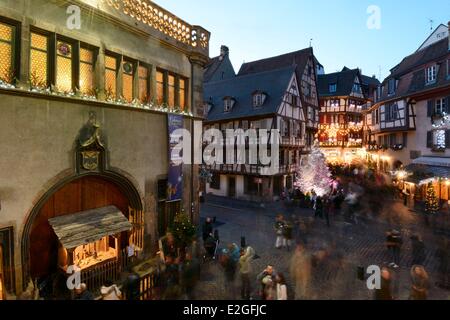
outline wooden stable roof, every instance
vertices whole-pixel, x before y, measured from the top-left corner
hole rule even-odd
[[[114,206],[102,207],[104,208],[95,209],[49,219],[49,222],[61,243],[66,249],[72,249],[76,247],[94,242],[108,236],[115,235],[132,229],[132,225],[119,209]]]

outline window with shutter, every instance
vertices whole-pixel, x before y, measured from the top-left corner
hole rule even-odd
[[[408,133],[404,132],[403,135],[403,140],[402,144],[404,148],[406,148],[408,143]]]
[[[450,147],[450,130],[446,130],[445,135],[445,141],[446,149],[449,149]]]
[[[434,100],[428,100],[427,107],[427,115],[428,117],[432,117],[434,112],[434,107],[435,103]]]

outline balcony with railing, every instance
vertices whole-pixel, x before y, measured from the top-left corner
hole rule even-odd
[[[273,170],[270,166],[259,165],[241,164],[215,164],[213,165],[206,165],[205,167],[207,171],[213,172],[217,172],[225,174],[240,174],[255,175],[259,176],[264,175],[270,176],[284,174],[292,174],[298,170],[298,164],[281,165]]]
[[[281,138],[281,145],[284,147],[303,147],[306,145],[306,141],[305,139],[293,136],[287,136]]]
[[[78,0],[73,2],[78,4],[92,11],[92,7],[96,8],[101,13],[109,18],[119,21],[148,32],[152,30],[151,34],[157,34],[161,41],[166,41],[173,42],[187,46],[190,50],[195,51],[207,56],[209,55],[209,48],[210,32],[199,26],[191,25],[150,0]]]

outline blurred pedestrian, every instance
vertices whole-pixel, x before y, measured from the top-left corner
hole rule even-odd
[[[106,280],[104,285],[101,288],[102,301],[103,300],[121,300],[122,296],[122,294],[119,288],[114,284],[112,280]]]
[[[166,259],[164,276],[165,282],[165,290],[163,298],[165,300],[174,300],[178,299],[181,294],[180,279],[179,260],[174,258],[170,256],[167,256]]]
[[[248,246],[247,248],[242,250],[241,256],[239,260],[239,272],[241,279],[241,296],[242,300],[250,300],[251,294],[251,283],[252,265],[252,261],[254,258],[255,253],[252,247]]]
[[[394,267],[398,267],[400,264],[400,257],[401,249],[403,242],[401,234],[399,231],[394,229],[386,233],[386,246],[388,250],[391,253],[392,257],[392,263]]]
[[[276,242],[275,246],[277,249],[281,249],[283,245],[283,241],[284,239],[283,235],[283,231],[285,224],[283,215],[279,214],[278,216],[277,214],[276,220],[274,226],[275,231],[276,235]]]
[[[292,221],[286,221],[284,225],[283,232],[283,246],[289,251],[292,244],[294,226]]]
[[[410,300],[427,300],[428,296],[429,282],[429,278],[428,274],[423,266],[416,265],[411,268],[411,280],[412,282],[410,296]]]
[[[392,289],[391,287],[392,283],[392,278],[390,270],[387,268],[382,268],[381,273],[381,284],[380,288],[375,290],[375,300],[393,300]]]
[[[87,285],[84,283],[82,283],[78,289],[75,289],[75,295],[76,293],[75,300],[95,300],[94,296],[93,295],[90,291],[87,290]]]
[[[425,245],[420,235],[413,235],[411,236],[412,254],[413,259],[412,264],[415,265],[423,265],[426,258]]]
[[[330,197],[326,197],[325,202],[325,204],[324,213],[327,225],[327,227],[330,227],[330,215],[334,209],[333,210],[334,203]]]
[[[275,271],[273,267],[274,266],[268,265],[257,277],[257,281],[258,281],[261,287],[260,295],[262,300],[267,300],[268,296],[268,293],[270,293],[270,288],[267,286],[272,285],[275,280]]]
[[[295,300],[304,300],[310,298],[309,288],[311,279],[311,257],[302,243],[298,244],[290,263],[290,273],[291,277],[295,284]]]
[[[229,245],[227,249],[223,249],[220,259],[220,263],[223,269],[224,273],[224,289],[226,293],[230,295],[231,299],[235,299],[234,288],[234,284],[237,265],[233,259],[231,250],[233,245]]]
[[[319,218],[323,219],[323,214],[324,206],[322,197],[317,197],[315,207],[315,218]]]
[[[282,273],[278,273],[275,278],[276,280],[276,284],[277,300],[288,300],[287,287],[285,278],[283,274]]]
[[[194,294],[194,290],[197,283],[200,278],[200,264],[198,260],[188,251],[186,254],[185,260],[182,265],[181,272],[182,277],[181,278],[181,283],[188,300],[195,300]]]
[[[203,223],[202,230],[202,238],[205,242],[209,235],[213,233],[213,226],[212,219],[209,217],[207,217],[204,224]]]
[[[440,287],[446,289],[450,289],[450,243],[449,239],[444,236],[442,236],[439,240],[438,248],[436,252],[437,257],[439,262],[438,269],[438,274],[439,278],[436,284]]]

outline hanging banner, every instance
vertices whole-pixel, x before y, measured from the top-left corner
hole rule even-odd
[[[167,197],[167,201],[178,201],[182,199],[183,189],[183,155],[180,149],[179,145],[182,135],[180,134],[176,134],[176,130],[183,129],[183,118],[181,115],[169,114],[168,116],[169,152],[169,169],[168,174]]]

